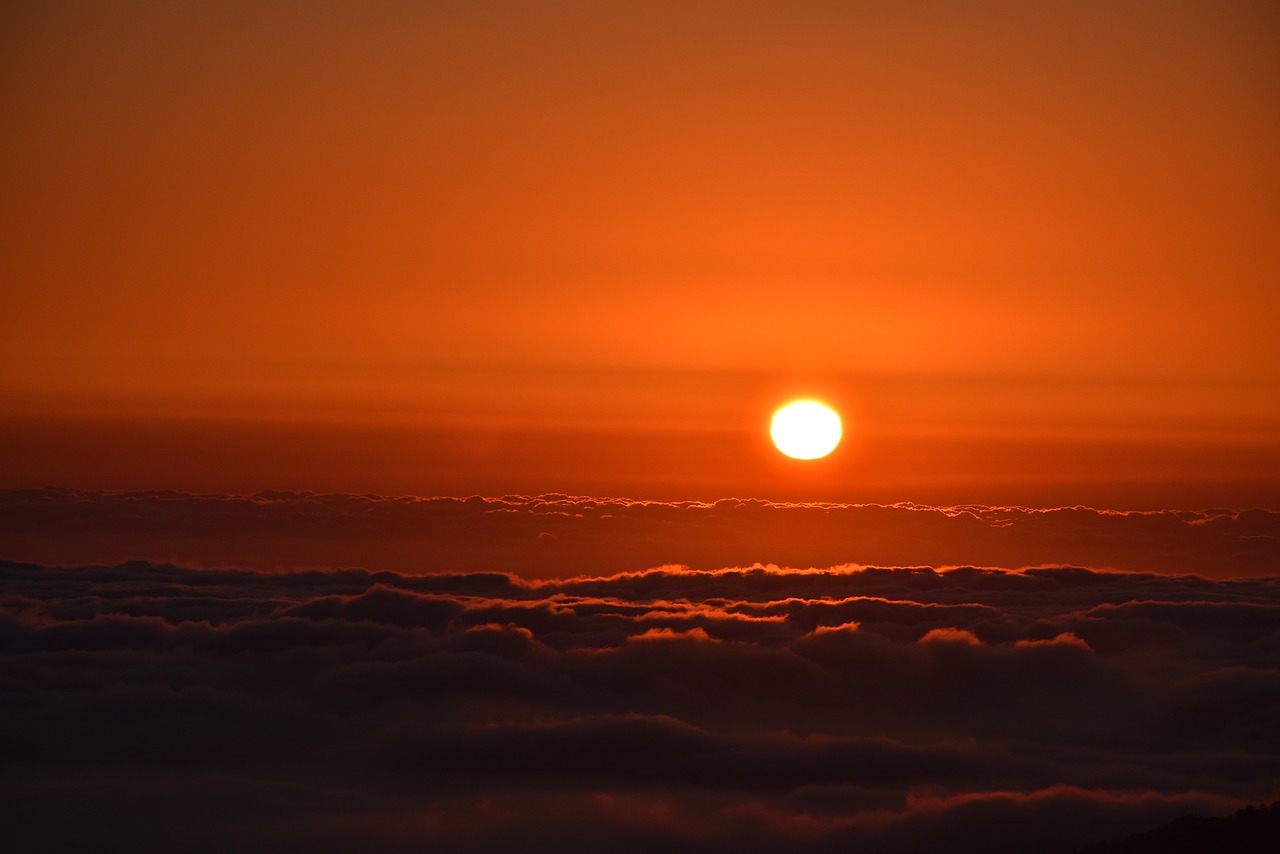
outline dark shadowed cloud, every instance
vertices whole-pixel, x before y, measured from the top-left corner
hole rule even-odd
[[[110,493],[64,489],[0,490],[0,557],[54,564],[114,563],[136,558],[190,565],[271,568],[367,567],[408,573],[498,571],[534,577],[614,573],[676,563],[700,569],[759,563],[820,568],[839,564],[1018,567],[1042,564],[1068,564],[1157,573],[1189,573],[1216,578],[1267,575],[1280,571],[1280,513],[1260,509],[1139,512],[1102,511],[1080,507],[1041,510],[1015,507],[812,504],[782,504],[756,500],[662,503],[556,495],[454,498],[264,492],[249,496],[199,495],[170,492]]]
[[[654,570],[538,581],[498,573],[413,575],[366,571],[267,573],[142,563],[58,569],[10,562],[0,565],[0,730],[6,762],[0,782],[22,850],[76,851],[105,840],[140,849],[235,850],[479,851],[538,845],[565,850],[814,851],[1055,852],[1150,829],[1187,813],[1221,815],[1280,794],[1280,580],[1264,578],[1223,580],[1054,566],[1021,570],[902,568]]]

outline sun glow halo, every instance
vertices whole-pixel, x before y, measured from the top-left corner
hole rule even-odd
[[[821,458],[831,453],[841,440],[842,434],[841,421],[837,413],[827,406],[812,400],[804,400],[791,403],[778,410],[773,416],[770,432],[776,447],[784,454],[792,458],[806,460]]]

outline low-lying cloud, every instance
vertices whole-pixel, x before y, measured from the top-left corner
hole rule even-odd
[[[1221,578],[1280,573],[1280,513],[1266,510],[1172,510],[1153,512],[1113,512],[1087,508],[931,507],[912,505],[782,504],[756,500],[663,503],[556,495],[454,498],[264,492],[249,496],[198,495],[170,492],[108,493],[65,489],[0,490],[0,558],[52,564],[113,563],[137,559],[193,565],[289,569],[359,567],[409,573],[498,571],[533,577],[613,573],[674,563],[702,569],[759,563],[821,568],[838,564],[1019,567],[1042,564],[1064,564]]]
[[[1219,814],[1280,795],[1280,579],[1225,580],[1054,567],[1021,570],[839,567],[823,570],[665,568],[606,576],[531,580],[501,573],[412,575],[360,570],[276,574],[147,564],[70,568],[0,564],[3,791],[22,850],[80,850],[108,840],[128,847],[190,850],[488,851],[530,847],[584,850],[1054,852],[1144,830],[1186,813]]]

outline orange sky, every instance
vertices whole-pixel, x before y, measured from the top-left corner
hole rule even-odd
[[[0,394],[0,484],[246,490],[273,487],[432,493],[579,491],[663,498],[733,495],[791,498],[1147,505],[1276,504],[1280,479],[1280,21],[1272,3],[221,3],[193,8],[157,3],[30,5],[1,13]],[[853,426],[851,439],[825,464],[789,465],[766,445],[773,407],[802,393],[826,395]]]

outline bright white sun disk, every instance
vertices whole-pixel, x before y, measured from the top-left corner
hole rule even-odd
[[[791,403],[776,412],[771,422],[771,435],[776,446],[783,454],[796,459],[816,459],[827,455],[836,447],[842,436],[841,418],[832,409],[815,401],[805,400]]]

